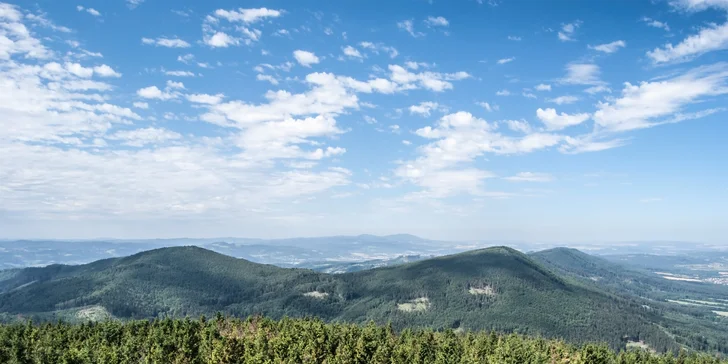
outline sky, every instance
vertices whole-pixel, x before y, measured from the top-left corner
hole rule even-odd
[[[154,0],[62,1],[38,0],[0,3],[0,238],[45,238],[278,237],[409,233],[436,239],[577,242],[663,240],[728,243],[728,109],[728,0],[580,1],[455,0],[345,1],[158,1]]]

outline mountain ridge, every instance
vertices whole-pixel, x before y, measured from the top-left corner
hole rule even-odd
[[[573,284],[519,251],[506,247],[491,247],[394,266],[337,275],[318,273],[307,269],[285,268],[251,262],[197,247],[188,246],[156,249],[121,258],[113,258],[78,266],[53,266],[19,271],[12,277],[0,282],[0,311],[11,317],[21,315],[45,319],[63,318],[62,314],[88,307],[99,307],[118,318],[147,318],[165,316],[195,316],[219,311],[238,316],[257,314],[274,317],[315,315],[330,321],[391,323],[398,328],[410,327],[461,328],[467,330],[494,330],[565,338],[572,341],[606,341],[614,348],[624,347],[624,336],[649,340],[654,347],[665,349],[678,347],[676,343],[649,322],[649,317],[633,302]]]

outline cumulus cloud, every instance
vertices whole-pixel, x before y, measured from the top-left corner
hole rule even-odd
[[[464,193],[483,196],[490,195],[484,190],[483,181],[495,176],[490,172],[475,168],[469,164],[486,153],[503,154],[512,154],[527,153],[557,145],[563,140],[562,136],[545,133],[534,133],[519,137],[509,137],[496,132],[496,125],[489,123],[466,112],[458,112],[443,116],[434,126],[429,126],[416,130],[416,135],[432,141],[418,149],[419,157],[413,160],[405,161],[396,169],[395,175],[422,188],[418,195],[433,198],[441,198]]]
[[[497,64],[505,64],[513,61],[514,59],[515,61],[515,57],[511,57],[509,58],[499,59],[497,62]]]
[[[211,34],[205,35],[203,38],[204,43],[211,47],[218,48],[227,48],[227,47],[240,44],[240,39],[232,36],[224,32],[219,31]]]
[[[398,28],[405,31],[411,35],[411,36],[416,38],[419,37],[424,36],[424,33],[420,32],[414,30],[414,24],[412,20],[405,20],[397,23]]]
[[[613,53],[617,51],[621,48],[622,48],[626,47],[626,43],[622,40],[619,40],[608,43],[594,46],[588,45],[589,49],[591,49],[602,52],[607,53]]]
[[[206,17],[203,23],[203,42],[209,46],[225,48],[242,44],[250,45],[260,40],[263,32],[259,29],[251,27],[254,24],[259,23],[266,19],[278,18],[283,15],[282,11],[273,9],[263,8],[240,8],[231,10],[218,9]],[[234,35],[227,33],[222,25],[222,21],[235,24],[234,28],[238,33]]]
[[[445,27],[449,26],[449,21],[445,18],[441,16],[435,17],[429,16],[425,21],[425,23],[429,26],[436,26]]]
[[[108,136],[107,139],[112,140],[118,140],[123,142],[123,144],[136,147],[142,147],[149,144],[161,144],[173,140],[177,140],[183,138],[180,134],[166,129],[150,127],[146,128],[118,131]]]
[[[547,84],[539,84],[534,88],[538,91],[551,91],[551,85]]]
[[[190,94],[185,96],[187,100],[194,103],[207,104],[213,105],[218,104],[224,99],[224,94],[217,94],[213,95],[207,94]]]
[[[175,70],[168,70],[164,71],[165,75],[180,77],[194,77],[195,73],[189,71]]]
[[[487,111],[490,112],[499,110],[499,106],[495,104],[492,105],[488,102],[477,102],[476,104],[482,107]]]
[[[410,106],[409,109],[410,114],[418,114],[424,116],[430,116],[432,110],[447,110],[435,102],[422,102],[419,104]]]
[[[173,99],[179,97],[179,95],[175,93],[160,90],[157,86],[151,86],[143,88],[137,90],[136,94],[140,97],[148,99],[168,100]]]
[[[278,85],[279,83],[279,81],[274,77],[270,75],[258,74],[257,76],[256,74],[256,79],[260,81],[266,81],[272,84],[273,85]]]
[[[379,54],[382,52],[389,54],[390,58],[396,58],[399,54],[396,48],[389,46],[387,46],[381,43],[374,43],[366,41],[358,43],[362,49],[371,51],[372,53]]]
[[[647,17],[643,17],[642,20],[644,22],[649,26],[662,29],[666,31],[670,31],[669,25],[667,23],[663,22]]]
[[[557,34],[559,40],[564,41],[575,41],[574,36],[577,29],[583,23],[578,20],[572,23],[563,24],[561,30]]]
[[[548,130],[560,130],[572,126],[578,125],[589,119],[590,115],[587,113],[570,114],[562,113],[558,114],[555,109],[551,108],[543,109],[537,109],[537,118],[542,121]]]
[[[651,59],[654,64],[685,62],[694,59],[694,58],[709,52],[728,49],[728,22],[721,25],[710,25],[702,29],[697,33],[686,38],[681,42],[675,45],[671,44],[667,44],[663,46],[647,52],[647,56]]]
[[[142,38],[142,43],[146,45],[152,45],[161,47],[174,48],[188,48],[192,46],[189,43],[181,39],[177,38],[172,38],[160,37],[158,38]]]
[[[566,66],[567,75],[559,81],[564,84],[583,85],[601,85],[605,83],[600,80],[600,68],[596,64],[588,63],[571,63]]]
[[[101,16],[101,13],[95,9],[93,8],[86,8],[80,5],[76,7],[79,12],[86,12],[91,15],[97,17]]]
[[[665,80],[649,82],[642,82],[637,85],[626,83],[619,98],[606,102],[600,102],[594,115],[594,119],[597,125],[607,130],[614,131],[625,131],[650,127],[668,122],[675,122],[707,115],[703,113],[684,114],[680,117],[675,119],[675,114],[682,111],[686,106],[699,102],[705,98],[728,93],[728,65],[723,63],[696,68],[684,74]]]
[[[297,50],[293,52],[294,57],[299,64],[305,67],[310,67],[314,64],[318,64],[320,61],[319,57],[318,57],[312,52],[301,50]]]
[[[509,129],[516,132],[525,133],[529,133],[533,130],[532,129],[529,123],[523,120],[506,120],[505,122]]]
[[[355,48],[351,46],[347,46],[343,48],[342,49],[343,53],[348,57],[362,59],[363,57],[361,53]]]
[[[281,16],[282,12],[279,10],[263,8],[252,8],[248,9],[240,8],[236,10],[231,10],[217,9],[214,13],[215,16],[219,18],[225,19],[231,22],[242,22],[248,24],[256,23],[268,18],[276,18]]]
[[[565,95],[548,100],[550,102],[551,102],[555,103],[559,105],[566,104],[570,104],[578,101],[579,99],[578,97],[569,95]]]
[[[321,138],[341,134],[324,103],[357,106],[355,92],[333,76],[330,86],[322,77],[310,77],[317,94],[291,100],[281,93],[270,98],[272,104],[289,108],[280,112],[281,117],[260,119],[260,114],[247,116],[261,121],[228,129],[220,138],[183,133],[172,129],[177,123],[165,123],[168,127],[153,126],[129,108],[113,104],[115,85],[94,79],[99,76],[111,82],[118,73],[110,66],[73,62],[46,47],[56,38],[35,38],[22,21],[29,21],[18,7],[0,4],[3,36],[11,41],[0,47],[0,106],[4,122],[13,127],[0,129],[0,153],[14,158],[0,158],[0,185],[3,213],[22,217],[28,222],[67,226],[93,220],[95,225],[136,226],[138,222],[157,224],[203,218],[236,221],[243,217],[261,222],[290,213],[265,207],[313,195],[350,183],[351,171],[341,167],[321,165],[315,172],[270,163],[271,158],[289,158],[292,162],[315,161],[345,153],[345,148],[325,145]],[[193,93],[182,95],[179,83],[171,83],[163,90],[153,85],[137,90],[138,97],[161,100],[184,97],[201,109],[232,113],[237,100],[225,102],[222,95]],[[181,119],[185,114],[172,114],[160,103],[154,106],[158,114]],[[297,107],[304,108],[313,115],[303,118],[291,118]],[[151,108],[147,102],[139,101],[133,103],[135,110]],[[61,234],[72,234],[75,228],[66,228]],[[346,90],[337,98],[337,86]]]

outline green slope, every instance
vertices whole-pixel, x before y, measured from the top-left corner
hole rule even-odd
[[[658,325],[679,343],[685,346],[704,350],[728,353],[728,318],[716,314],[715,310],[728,311],[728,289],[724,286],[708,283],[667,280],[651,272],[628,268],[616,263],[572,249],[564,248],[556,248],[529,254],[533,259],[563,276],[571,278],[578,284],[609,292],[641,304],[653,312],[652,322]]]
[[[0,311],[8,315],[29,315],[44,319],[55,318],[54,313],[98,305],[117,318],[136,318],[209,314],[220,311],[239,316],[261,314],[272,317],[315,315],[331,321],[363,322],[371,319],[381,323],[391,322],[397,327],[425,326],[471,330],[488,329],[564,338],[574,342],[603,341],[616,348],[623,346],[624,337],[644,339],[655,349],[678,348],[673,340],[652,323],[654,314],[633,301],[574,283],[561,277],[520,252],[504,247],[491,248],[391,267],[338,275],[331,275],[300,269],[287,269],[253,263],[193,247],[156,249],[124,258],[106,260],[80,266],[55,266],[17,271],[0,284]]]

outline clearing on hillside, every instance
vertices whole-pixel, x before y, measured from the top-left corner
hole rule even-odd
[[[424,311],[430,308],[430,304],[429,299],[425,297],[420,297],[409,301],[405,303],[397,304],[397,308],[401,311],[408,312],[415,312]]]
[[[469,289],[469,293],[473,295],[481,295],[494,296],[496,295],[495,291],[491,286],[485,285],[486,286],[478,287],[470,287]]]
[[[313,292],[310,292],[304,293],[304,296],[310,297],[318,299],[323,299],[327,298],[329,294],[325,292],[311,291]]]

